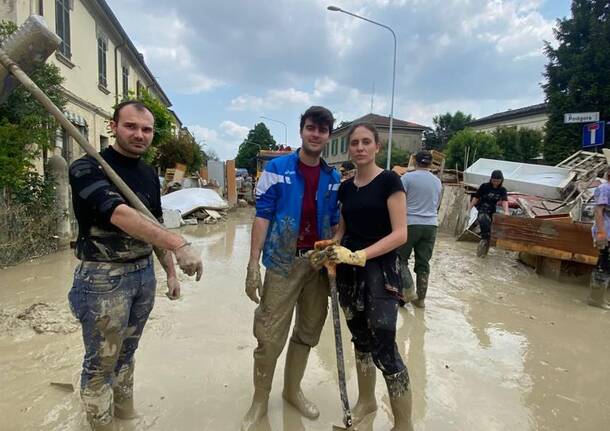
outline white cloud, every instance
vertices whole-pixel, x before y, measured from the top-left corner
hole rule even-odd
[[[228,109],[238,111],[259,111],[269,109],[275,109],[286,106],[295,105],[306,105],[311,103],[311,96],[305,92],[291,87],[286,89],[269,89],[264,97],[248,95],[238,96],[230,101]]]
[[[248,135],[249,129],[248,127],[240,125],[234,122],[229,120],[224,120],[220,125],[221,130],[227,135],[238,139],[242,140]]]

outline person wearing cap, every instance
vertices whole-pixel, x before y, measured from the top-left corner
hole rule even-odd
[[[416,165],[416,170],[402,175],[401,180],[407,196],[407,214],[408,236],[407,243],[398,249],[401,266],[401,274],[405,288],[405,303],[410,301],[416,306],[422,309],[425,305],[425,299],[427,291],[430,268],[429,262],[432,256],[436,237],[438,221],[437,214],[441,198],[442,184],[438,177],[430,172],[432,161],[432,154],[427,151],[420,151],[415,155]],[[416,290],[414,285],[412,276],[408,266],[408,260],[413,252],[415,257],[414,268],[416,275]]]
[[[480,258],[486,256],[489,248],[489,244],[492,220],[499,202],[501,203],[504,214],[509,214],[507,191],[503,186],[503,174],[501,170],[494,170],[491,174],[490,181],[481,185],[469,203],[468,214],[473,207],[476,207],[478,212],[478,222],[480,229],[481,240],[477,250],[477,254]]]

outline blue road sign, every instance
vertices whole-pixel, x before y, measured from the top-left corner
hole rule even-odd
[[[586,148],[600,146],[604,145],[605,131],[605,121],[599,121],[598,122],[588,123],[583,126],[583,133],[582,148]]]

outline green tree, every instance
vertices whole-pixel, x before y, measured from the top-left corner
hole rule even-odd
[[[407,167],[411,153],[405,150],[393,146],[392,151],[390,167],[398,165]],[[381,167],[385,168],[387,164],[387,145],[384,145],[376,157],[376,164]]]
[[[433,122],[434,128],[432,131],[428,130],[424,133],[425,146],[429,149],[443,150],[451,138],[458,132],[464,129],[469,122],[473,121],[473,117],[469,114],[465,114],[461,111],[457,111],[453,114],[448,112],[444,114],[433,117]]]
[[[610,15],[608,0],[573,0],[571,8],[572,17],[559,20],[554,32],[559,45],[555,49],[548,41],[545,45],[545,52],[549,60],[545,68],[546,81],[543,85],[548,105],[549,120],[547,124],[543,150],[545,161],[555,164],[580,149],[582,124],[563,124],[564,113],[573,112],[600,112],[600,120],[610,121]]]
[[[539,156],[542,148],[543,133],[537,130],[529,129],[525,128],[519,129],[515,127],[502,127],[497,129],[493,132],[496,142],[502,153],[505,160],[519,162],[528,162]]]
[[[54,146],[58,124],[52,116],[39,104],[23,86],[18,86],[10,94],[5,102],[0,105],[0,188],[6,188],[11,193],[15,193],[25,184],[31,181],[30,172],[33,167],[32,161],[41,155],[45,156],[47,151]],[[63,79],[57,67],[50,64],[42,64],[29,75],[32,79],[62,111],[65,107],[66,100],[61,90]],[[0,43],[13,33],[18,27],[10,21],[1,21],[0,26]]]
[[[261,149],[270,150],[277,150],[277,145],[275,140],[267,127],[264,123],[257,123],[254,128],[250,130],[247,136],[239,147],[238,153],[235,159],[237,168],[246,168],[253,176],[256,172],[256,156]]]
[[[189,172],[197,172],[203,163],[206,157],[204,152],[189,132],[185,130],[181,130],[177,137],[173,136],[165,142],[160,144],[157,149],[157,164],[163,171],[168,168],[173,168],[178,162],[186,165]]]
[[[481,132],[477,132],[469,128],[467,128],[456,133],[449,142],[444,152],[446,157],[446,166],[452,169],[456,168],[460,170],[464,170],[464,163],[467,151],[468,153],[468,166],[472,165],[474,162],[480,158],[502,159],[502,151],[496,142],[496,137],[492,134]]]

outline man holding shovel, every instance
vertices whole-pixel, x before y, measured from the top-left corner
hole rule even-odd
[[[321,154],[328,142],[335,121],[329,109],[313,105],[302,115],[300,124],[301,148],[295,152],[272,160],[268,163],[256,186],[256,217],[253,224],[250,257],[247,270],[245,291],[248,297],[258,304],[254,317],[254,332],[258,345],[254,352],[254,394],[251,406],[242,422],[242,430],[254,430],[266,415],[270,392],[277,359],[286,343],[293,314],[296,307],[296,318],[286,357],[283,397],[306,417],[314,419],[320,415],[317,407],[305,397],[301,389],[301,384],[311,347],[317,346],[327,313],[328,293],[328,280],[325,274],[312,269],[308,257],[317,241],[331,238],[338,221],[337,194],[340,180],[338,173],[321,159]],[[264,284],[262,283],[259,262],[261,251],[266,269]]]
[[[152,257],[153,246],[166,250],[161,262],[167,274],[168,295],[172,300],[180,297],[180,285],[177,279],[172,255],[175,255],[179,266],[186,273],[200,279],[202,270],[201,256],[182,236],[168,231],[142,215],[128,204],[120,191],[110,181],[98,163],[90,156],[83,156],[70,166],[69,177],[72,190],[74,211],[79,225],[79,232],[76,244],[76,256],[81,262],[75,270],[73,286],[69,293],[70,306],[81,324],[85,351],[81,381],[81,395],[90,425],[95,430],[113,430],[113,416],[123,419],[136,418],[133,400],[134,355],[145,325],[154,303],[156,283]],[[116,107],[110,126],[116,138],[115,144],[101,152],[101,156],[137,195],[154,216],[161,220],[160,184],[155,171],[140,159],[152,142],[154,130],[154,115],[138,101],[126,101]]]
[[[115,110],[111,127],[116,137],[116,145],[99,155],[95,150],[45,94],[26,74],[43,61],[59,46],[61,39],[49,30],[42,18],[32,15],[0,49],[0,99],[4,98],[19,83],[57,120],[89,155],[74,162],[70,170],[70,181],[73,192],[73,203],[79,227],[76,255],[81,261],[76,270],[69,298],[72,309],[81,322],[86,353],[81,378],[81,396],[84,402],[88,420],[94,430],[113,430],[113,415],[125,418],[134,417],[133,400],[133,356],[154,301],[155,281],[151,255],[153,245],[168,275],[169,297],[179,297],[179,285],[176,279],[172,256],[163,250],[173,251],[180,267],[186,274],[201,277],[202,263],[198,253],[179,235],[165,231],[153,217],[161,217],[159,183],[154,171],[138,159],[152,143],[154,118],[147,108],[134,101],[119,105]]]

